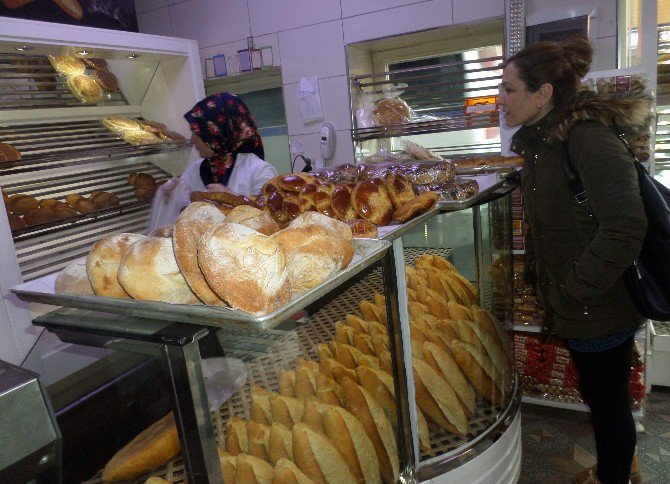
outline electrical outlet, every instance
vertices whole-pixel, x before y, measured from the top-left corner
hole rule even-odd
[[[290,144],[290,149],[292,154],[294,155],[303,154],[304,152],[304,145],[302,141],[291,141]]]

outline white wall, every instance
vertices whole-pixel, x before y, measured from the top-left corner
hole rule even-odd
[[[331,122],[336,130],[336,155],[329,163],[354,162],[354,157],[350,131],[351,125],[345,44],[490,18],[504,16],[504,0],[185,0],[135,0],[140,32],[196,39],[199,45],[202,59],[221,53],[228,55],[247,47],[247,37],[252,36],[256,47],[272,45],[275,65],[281,65],[288,132],[290,141],[302,141],[305,155],[314,159],[319,158],[319,131],[323,122]],[[298,83],[303,76],[317,76],[324,120],[311,123],[303,123],[296,96]],[[299,160],[295,169],[303,168]]]
[[[354,162],[350,130],[351,125],[345,44],[503,16],[505,12],[505,0],[185,0],[135,0],[140,32],[197,39],[202,59],[221,53],[228,55],[247,47],[247,37],[252,36],[256,47],[272,45],[275,65],[281,65],[289,140],[303,142],[304,154],[314,159],[319,158],[319,132],[322,122],[303,123],[296,98],[298,82],[302,76],[317,76],[325,122],[331,122],[337,131],[335,158],[328,163]],[[596,59],[593,70],[614,69],[616,62],[616,0],[562,0],[558,8],[556,0],[526,0],[526,15],[568,16],[571,10],[596,10]],[[298,160],[296,169],[303,168]]]

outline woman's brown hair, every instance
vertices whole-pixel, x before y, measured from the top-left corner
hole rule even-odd
[[[553,85],[553,101],[555,106],[560,109],[572,101],[579,89],[581,80],[589,70],[592,60],[593,49],[587,39],[580,37],[574,37],[560,43],[545,41],[535,43],[525,48],[505,61],[504,66],[512,63],[516,66],[519,76],[531,92],[536,92],[545,82]]]

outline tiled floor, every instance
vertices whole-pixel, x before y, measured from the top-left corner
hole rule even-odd
[[[524,484],[538,483],[547,484],[569,483],[573,482],[575,474],[584,468],[595,464],[595,445],[591,431],[587,413],[583,412],[564,410],[538,405],[522,404],[522,465],[519,483]],[[638,452],[645,483],[656,484],[670,484],[670,388],[653,386],[651,394],[647,398],[645,416],[641,421],[642,429],[637,435]]]

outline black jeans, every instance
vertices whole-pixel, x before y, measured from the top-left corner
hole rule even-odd
[[[605,484],[625,484],[629,481],[630,467],[636,444],[636,432],[632,414],[628,383],[633,355],[634,336],[615,348],[598,352],[582,352],[570,350],[578,371],[580,380],[579,388],[582,396],[590,408],[595,437],[598,463],[597,472],[598,478]]]

